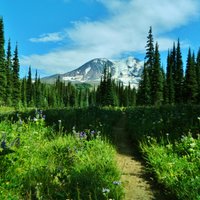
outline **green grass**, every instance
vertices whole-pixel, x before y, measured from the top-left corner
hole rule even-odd
[[[120,180],[120,173],[116,167],[115,154],[115,149],[104,139],[100,136],[98,131],[88,129],[80,133],[75,130],[71,133],[65,134],[60,130],[56,133],[52,128],[46,127],[44,119],[40,117],[31,119],[26,123],[20,119],[15,123],[8,121],[4,121],[0,123],[1,144],[0,153],[0,199],[5,200],[33,199],[56,200],[72,199],[76,200],[83,199],[96,199],[100,200],[109,199],[122,199],[123,193],[122,185],[114,184]]]
[[[123,194],[121,185],[112,184],[118,182],[120,178],[114,158],[115,151],[108,141],[104,137],[113,142],[115,137],[112,127],[118,122],[122,114],[122,110],[118,108],[94,108],[74,109],[55,109],[45,110],[36,117],[41,119],[36,121],[31,120],[35,115],[35,110],[22,112],[17,117],[16,113],[10,113],[3,115],[2,119],[6,118],[12,119],[17,123],[12,123],[8,121],[3,121],[0,125],[0,134],[7,136],[6,140],[9,145],[15,143],[11,149],[16,152],[0,156],[0,172],[1,176],[0,187],[1,194],[0,199],[21,199],[64,199],[68,198],[77,199],[121,199]],[[142,107],[130,108],[126,109],[126,127],[132,140],[137,142],[140,146],[144,155],[150,171],[154,175],[155,179],[178,199],[200,199],[198,191],[200,190],[200,179],[199,175],[200,157],[199,131],[200,127],[200,105],[182,105],[180,106]],[[102,132],[100,138],[91,134],[93,130]],[[12,142],[19,137],[20,133],[20,146],[18,147],[17,142]],[[19,116],[23,117],[26,122],[21,123]],[[41,118],[44,114],[46,116],[45,121]],[[83,134],[81,138],[79,137],[80,133]],[[85,131],[84,135],[81,131]]]
[[[157,181],[161,184],[179,199],[184,200],[200,200],[200,167],[200,134],[195,140],[190,133],[188,136],[182,136],[181,140],[177,140],[173,143],[168,142],[170,141],[162,140],[158,141],[157,139],[149,137],[143,142],[142,142],[140,146],[147,162],[149,165],[149,170],[155,177]]]

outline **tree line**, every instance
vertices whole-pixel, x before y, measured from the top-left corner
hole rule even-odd
[[[150,27],[149,32],[147,37],[146,52],[145,60],[144,64],[144,68],[142,76],[137,93],[137,105],[159,105],[168,104],[172,105],[177,104],[196,104],[200,103],[200,49],[195,57],[195,53],[189,48],[186,62],[185,74],[183,68],[183,64],[180,45],[179,38],[176,45],[174,42],[172,49],[168,51],[166,70],[166,73],[163,69],[160,62],[160,55],[157,41],[154,47],[154,41],[152,31],[152,27]]]
[[[196,58],[194,53],[189,48],[188,52],[186,69],[184,74],[180,44],[179,40],[173,44],[173,48],[168,51],[166,69],[166,73],[161,65],[160,60],[159,46],[157,41],[155,45],[151,26],[147,35],[146,54],[144,64],[144,68],[138,88],[131,88],[130,83],[128,86],[124,86],[122,82],[117,82],[111,78],[111,73],[110,66],[105,66],[104,68],[102,77],[99,85],[95,87],[87,85],[75,85],[63,82],[59,76],[54,84],[48,84],[41,81],[40,77],[36,71],[34,78],[32,75],[31,67],[29,67],[28,75],[22,79],[19,78],[19,69],[20,67],[18,55],[18,45],[16,44],[13,55],[11,51],[11,43],[9,38],[6,52],[5,48],[4,29],[3,18],[0,18],[0,106],[12,106],[17,108],[22,107],[36,107],[40,108],[57,107],[76,107],[99,106],[122,106],[124,107],[142,105],[143,106],[155,105],[189,103],[198,104],[200,101],[200,49]]]
[[[19,69],[20,67],[18,55],[18,47],[16,44],[15,50],[13,56],[11,50],[11,43],[9,38],[7,49],[5,53],[5,48],[4,29],[3,18],[0,18],[0,106],[13,106],[17,108],[24,107],[82,107],[93,106],[97,105],[102,106],[108,105],[115,106],[130,106],[135,104],[136,93],[136,89],[131,89],[130,84],[128,87],[124,87],[122,83],[115,83],[114,80],[111,80],[111,75],[108,71],[109,67],[105,66],[104,74],[99,86],[91,88],[87,84],[83,85],[74,85],[70,83],[64,83],[59,76],[54,84],[47,84],[42,82],[36,70],[35,76],[33,78],[31,67],[29,67],[28,75],[22,79],[20,79],[19,74]]]

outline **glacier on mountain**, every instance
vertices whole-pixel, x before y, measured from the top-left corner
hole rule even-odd
[[[102,76],[104,67],[107,66],[110,68],[112,77],[117,83],[117,81],[122,82],[124,86],[128,86],[130,83],[130,85],[133,89],[133,87],[137,88],[142,74],[144,62],[132,57],[128,57],[128,58],[120,60],[111,60],[104,58],[96,58],[84,64],[80,67],[72,71],[63,74],[52,76],[51,75],[51,80],[54,76],[55,78],[59,76],[64,81],[79,82],[84,83],[82,82],[93,84],[99,84],[100,81]]]

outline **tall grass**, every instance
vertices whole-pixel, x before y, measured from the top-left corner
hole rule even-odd
[[[168,139],[168,141],[163,140],[158,142],[155,138],[148,137],[148,138],[145,142],[141,142],[140,146],[145,156],[146,160],[149,165],[149,171],[154,174],[156,180],[160,183],[179,199],[184,200],[200,200],[200,139],[200,134],[195,140],[190,133],[188,136],[184,136],[179,140],[175,141],[175,143],[170,143]]]
[[[0,199],[5,200],[11,199],[12,200],[25,199],[29,200],[34,199],[54,200],[75,199],[96,199],[100,200],[109,199],[122,199],[123,191],[121,184],[114,184],[120,180],[120,173],[116,167],[115,156],[115,150],[106,140],[102,138],[98,130],[92,130],[88,129],[82,132],[74,131],[68,134],[64,134],[61,130],[56,133],[54,129],[45,126],[45,120],[42,115],[36,118],[31,118],[26,122],[20,119],[14,123],[8,121],[4,121],[0,123],[1,146],[0,151]]]

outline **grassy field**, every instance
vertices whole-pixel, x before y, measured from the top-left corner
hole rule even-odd
[[[44,116],[39,113],[37,117],[31,118],[26,122],[20,118],[15,123],[8,121],[2,121],[0,124],[1,142],[0,155],[0,199],[10,200],[27,199],[44,199],[48,200],[63,199],[122,199],[123,193],[123,189],[120,183],[120,173],[116,166],[115,157],[115,149],[111,146],[107,140],[103,138],[98,130],[94,129],[88,129],[80,132],[75,130],[67,134],[61,131],[61,126],[58,133],[50,127],[46,127]],[[62,120],[56,122],[60,125]]]
[[[169,141],[163,140],[164,141],[159,141],[154,138],[150,137],[145,141],[147,142],[142,142],[140,146],[148,164],[148,168],[149,172],[153,174],[156,179],[158,183],[162,184],[165,188],[173,194],[179,199],[184,200],[200,200],[200,139],[200,135],[197,136],[197,138],[193,138],[191,134],[184,136],[179,140],[176,140],[173,144]]]
[[[183,105],[181,106],[143,107],[129,108],[125,110],[121,108],[101,108],[67,109],[31,110],[24,112],[17,112],[10,109],[2,109],[0,117],[1,121],[0,126],[1,147],[0,164],[0,199],[64,199],[68,198],[77,199],[123,199],[123,187],[120,183],[120,173],[116,166],[115,158],[115,149],[113,146],[117,140],[113,127],[120,119],[124,112],[126,120],[125,127],[133,144],[133,148],[138,147],[138,151],[142,154],[147,164],[147,169],[153,176],[154,180],[162,186],[167,192],[172,194],[175,199],[183,199],[196,200],[200,199],[200,168],[200,138],[199,134],[200,124],[200,105]]]
[[[200,137],[199,133],[200,127],[200,106],[188,105],[184,105],[180,106],[147,107],[146,108],[142,107],[127,110],[127,129],[129,132],[130,136],[135,143],[139,145],[139,149],[142,153],[146,161],[148,167],[147,168],[157,182],[177,199],[184,200],[199,200],[200,198],[200,156]]]

